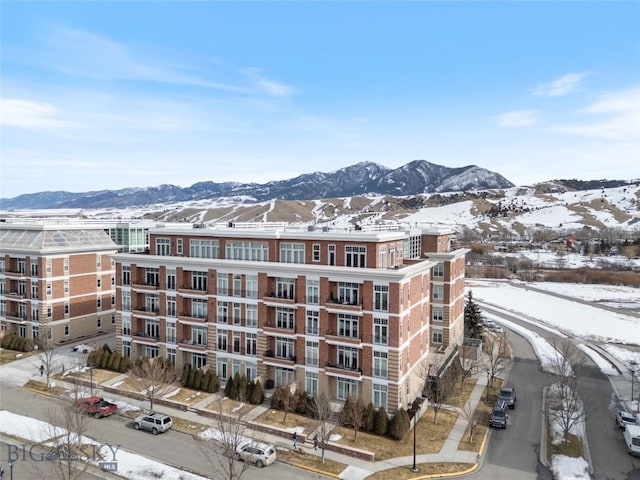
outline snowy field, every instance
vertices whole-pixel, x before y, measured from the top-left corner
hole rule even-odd
[[[609,311],[515,286],[503,281],[474,280],[467,280],[467,290],[472,290],[474,298],[492,305],[496,305],[509,312],[526,316],[533,320],[585,338],[598,341],[640,345],[640,318],[634,316]],[[598,285],[591,285],[591,293],[585,284],[582,290],[583,295],[596,298],[602,286]],[[638,300],[638,289],[633,289],[624,293],[618,292],[624,300]],[[539,284],[535,284],[538,289]],[[552,289],[554,284],[550,284]]]

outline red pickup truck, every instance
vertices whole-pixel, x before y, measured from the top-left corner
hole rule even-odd
[[[109,402],[98,396],[92,396],[90,397],[81,398],[76,401],[76,405],[79,410],[95,417],[96,418],[106,417],[116,412],[118,408],[116,404]]]

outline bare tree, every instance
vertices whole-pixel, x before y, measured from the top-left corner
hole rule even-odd
[[[574,428],[585,420],[587,412],[581,398],[580,379],[584,370],[585,360],[584,354],[577,348],[569,338],[554,341],[553,345],[556,350],[556,354],[551,360],[550,369],[556,377],[556,382],[549,388],[547,400],[549,420],[556,423],[562,430],[564,442],[568,441],[568,435]]]
[[[35,367],[40,369],[41,375],[45,376],[47,388],[50,388],[50,380],[58,365],[58,355],[55,350],[55,345],[52,339],[49,338],[49,329],[46,328],[39,332],[39,336],[34,340],[38,351],[37,359],[40,363]]]
[[[285,387],[277,387],[274,393],[272,401],[276,403],[275,407],[276,406],[284,411],[284,415],[282,421],[284,424],[286,421],[287,415],[295,409],[297,405],[298,399],[295,393],[296,388],[296,384],[292,382],[292,384]]]
[[[438,413],[455,391],[456,376],[451,365],[443,365],[444,358],[437,355],[435,359],[426,358],[422,360],[418,367],[418,374],[424,382],[423,391],[432,406],[434,413],[434,424],[436,424]]]
[[[502,333],[497,335],[489,332],[485,337],[485,341],[488,363],[487,367],[490,375],[490,383],[488,387],[492,387],[494,379],[504,370],[511,357],[509,347],[506,338],[506,334]]]
[[[244,443],[252,441],[245,434],[246,427],[236,412],[224,411],[222,397],[217,402],[216,410],[210,437],[206,439],[203,447],[203,451],[207,460],[216,473],[226,480],[240,480],[246,471],[250,466],[248,463],[242,462],[237,454],[238,447]]]
[[[462,388],[466,379],[471,377],[477,371],[480,364],[481,358],[478,354],[470,357],[468,356],[460,356],[460,384]]]
[[[99,452],[94,445],[83,443],[85,434],[87,430],[87,417],[75,409],[67,405],[60,405],[49,409],[48,416],[48,425],[44,434],[56,443],[52,447],[48,440],[47,445],[42,444],[43,456],[43,462],[34,462],[34,467],[43,478],[54,478],[62,480],[80,480],[85,478],[91,461],[99,460],[97,456]]]
[[[473,443],[473,437],[475,432],[477,428],[481,423],[481,416],[476,407],[471,402],[467,402],[460,411],[462,418],[466,420],[468,424],[469,434],[469,443]]]
[[[313,415],[320,422],[318,429],[316,430],[316,434],[319,445],[321,448],[321,452],[322,464],[325,460],[325,450],[333,425],[329,422],[332,414],[330,399],[325,393],[321,393],[314,398],[312,403]]]
[[[347,425],[354,429],[354,443],[357,439],[357,432],[366,425],[367,414],[366,416],[367,408],[363,401],[359,397],[349,396],[346,401],[340,414],[341,420],[344,425]]]
[[[135,363],[130,369],[129,373],[135,384],[150,404],[150,411],[153,411],[154,401],[169,392],[177,378],[177,375],[174,366],[170,364],[163,359],[159,357],[152,359],[145,358]]]

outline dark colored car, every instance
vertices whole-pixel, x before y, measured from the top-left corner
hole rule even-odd
[[[625,411],[620,410],[615,413],[615,421],[616,425],[620,430],[624,430],[627,425],[637,425],[638,421],[634,415],[630,413]]]
[[[109,402],[98,396],[79,398],[76,402],[76,407],[83,412],[96,418],[106,417],[116,412],[118,408],[116,404]]]
[[[509,409],[515,409],[516,400],[517,400],[516,396],[516,392],[514,387],[507,386],[502,388],[501,389],[499,394],[498,399],[504,401],[507,405]]]
[[[489,426],[499,428],[506,429],[507,425],[508,415],[508,408],[506,402],[501,400],[497,400],[494,405],[491,412],[489,420]]]

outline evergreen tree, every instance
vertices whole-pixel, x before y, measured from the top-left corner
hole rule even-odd
[[[464,309],[464,334],[466,338],[481,338],[483,330],[482,313],[478,305],[473,298],[472,291],[469,289]]]
[[[388,428],[388,434],[393,438],[397,440],[402,440],[410,429],[410,419],[405,409],[400,408],[393,417],[389,423]]]

